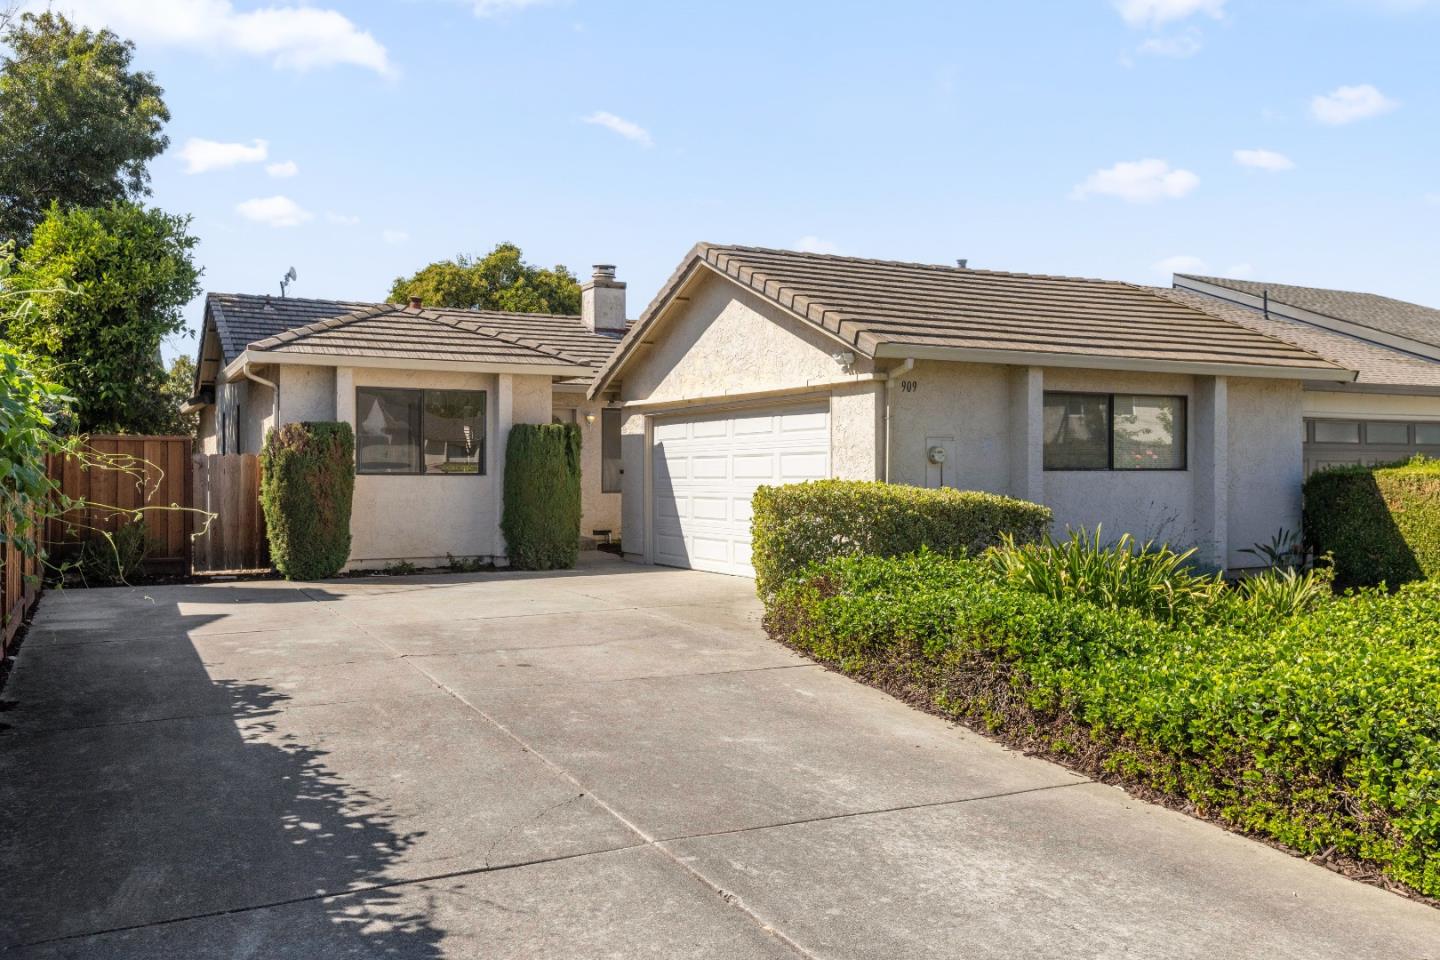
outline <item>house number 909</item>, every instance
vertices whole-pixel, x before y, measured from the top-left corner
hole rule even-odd
[[[900,383],[901,391],[907,393],[912,393],[918,391],[918,381],[912,380],[902,380]]]

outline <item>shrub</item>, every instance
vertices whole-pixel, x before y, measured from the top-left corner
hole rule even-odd
[[[924,546],[937,553],[956,556],[973,554],[1000,543],[1002,534],[1009,534],[1018,542],[1034,542],[1047,532],[1053,516],[1048,507],[989,493],[924,488],[865,481],[824,480],[776,487],[761,486],[752,497],[752,560],[761,596],[778,588],[785,577],[803,570],[809,565],[836,556],[893,556],[911,553]]]
[[[1375,590],[1329,600],[1309,613],[1283,620],[1240,618],[1170,626],[1127,608],[1107,609],[1076,598],[1054,599],[1000,580],[986,563],[921,555],[898,558],[839,558],[783,585],[767,602],[766,625],[773,636],[954,719],[990,730],[1016,746],[1055,757],[1094,776],[1124,783],[1307,854],[1366,862],[1424,894],[1440,895],[1440,651],[1433,624],[1440,621],[1440,583],[1413,584],[1392,597]]]
[[[1318,555],[1332,555],[1338,588],[1386,584],[1393,588],[1409,581],[1440,576],[1440,460],[1417,457],[1408,462],[1379,467],[1337,467],[1315,473],[1304,483],[1305,534]]]
[[[106,585],[131,583],[142,571],[144,564],[155,547],[143,520],[133,520],[120,526],[112,533],[102,531],[86,540],[82,546],[78,563],[78,570],[84,583]]]
[[[507,444],[502,527],[511,566],[521,569],[542,570],[571,568],[577,562],[581,519],[580,456],[581,437],[577,424],[519,425],[512,427]]]
[[[351,540],[350,525],[354,486],[354,438],[349,424],[332,422],[289,423],[269,432],[261,458],[261,498],[272,562],[286,579],[312,580],[335,576],[348,560]]]

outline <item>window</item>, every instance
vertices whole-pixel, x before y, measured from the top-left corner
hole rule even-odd
[[[1053,471],[1076,470],[1186,470],[1186,397],[1046,392],[1044,403],[1044,469]]]
[[[1394,444],[1405,445],[1409,443],[1409,427],[1408,423],[1384,422],[1371,422],[1366,424],[1366,442],[1370,444]]]
[[[361,387],[356,392],[357,473],[365,474],[483,474],[485,441],[485,393],[481,391],[449,390],[420,390]]]
[[[1314,438],[1316,443],[1345,443],[1356,444],[1360,443],[1360,425],[1358,421],[1316,421],[1314,425]]]
[[[601,489],[603,493],[621,493],[623,468],[621,456],[621,409],[608,407],[601,410],[601,426],[602,466]]]
[[[1424,423],[1420,424],[1416,424],[1416,444],[1440,445],[1440,423]]]

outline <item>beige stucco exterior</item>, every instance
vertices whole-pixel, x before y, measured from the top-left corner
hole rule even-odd
[[[563,422],[575,422],[581,429],[582,490],[581,538],[603,539],[602,531],[608,530],[613,541],[621,536],[621,493],[604,491],[602,485],[602,409],[611,404],[586,399],[584,389],[554,390],[552,397],[552,416]]]
[[[1123,535],[1198,548],[1198,555],[1211,565],[1237,567],[1252,563],[1240,550],[1300,524],[1302,386],[1296,380],[1257,380],[1156,372],[1117,371],[922,360],[881,370],[864,360],[843,368],[834,355],[845,346],[802,324],[778,307],[721,278],[708,274],[685,291],[691,299],[674,305],[625,364],[617,385],[626,410],[622,443],[627,478],[622,507],[627,557],[646,561],[653,419],[679,413],[822,400],[830,410],[830,465],[832,476],[995,492],[1042,502],[1054,509],[1057,529],[1103,527],[1107,540]],[[1043,466],[1043,399],[1045,390],[1185,396],[1187,407],[1187,466],[1173,471],[1046,471]],[[945,451],[944,466],[933,464],[927,452],[938,445]]]

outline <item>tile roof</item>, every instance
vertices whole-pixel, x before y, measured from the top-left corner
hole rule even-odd
[[[1292,285],[1185,274],[1177,274],[1177,280],[1190,279],[1236,291],[1259,299],[1267,294],[1272,301],[1429,345],[1440,346],[1440,310],[1374,294]]]
[[[1188,290],[1156,288],[1156,294],[1194,307],[1231,322],[1246,326],[1260,333],[1292,343],[1358,372],[1356,383],[1403,386],[1440,387],[1440,363],[1399,350],[1282,316],[1274,311],[1267,315],[1261,311]]]
[[[229,362],[245,350],[318,355],[380,357],[403,359],[599,367],[620,338],[587,330],[578,316],[443,309],[408,310],[397,305],[229,294],[210,294],[207,300]]]
[[[1311,352],[1173,299],[1157,296],[1153,288],[1113,281],[1009,273],[748,247],[701,244],[693,249],[600,373],[600,385],[609,379],[687,278],[702,264],[797,315],[865,356],[874,357],[882,347],[940,348],[993,353],[1050,356],[1059,364],[1081,357],[1157,363],[1157,369],[1182,364],[1307,371],[1344,369]]]

